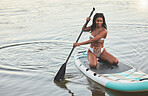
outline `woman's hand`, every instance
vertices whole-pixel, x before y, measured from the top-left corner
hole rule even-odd
[[[91,19],[92,18],[88,17],[87,16],[86,21],[90,21]]]
[[[73,47],[81,46],[80,45],[80,43],[73,43]]]

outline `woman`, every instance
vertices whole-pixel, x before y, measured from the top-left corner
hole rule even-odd
[[[87,44],[90,44],[90,46],[87,53],[87,57],[89,62],[89,66],[92,68],[96,68],[97,64],[98,64],[97,62],[97,58],[98,58],[102,61],[109,62],[107,63],[114,64],[118,64],[119,61],[112,55],[106,51],[106,49],[104,47],[104,42],[107,36],[107,26],[105,21],[105,17],[104,17],[103,13],[96,13],[94,16],[93,20],[93,24],[90,26],[85,28],[84,31],[87,32],[91,31],[90,38],[89,40],[84,42],[78,43],[74,43],[73,45],[74,47]],[[86,20],[90,21],[90,19],[88,16]]]

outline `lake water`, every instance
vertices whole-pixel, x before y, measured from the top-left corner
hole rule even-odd
[[[148,17],[148,0],[1,0],[0,3],[0,96],[148,96],[148,92],[134,93],[129,93],[119,92],[107,89],[87,78],[75,67],[74,62],[74,55],[76,51],[83,50],[87,50],[89,45],[80,46],[76,48],[67,64],[67,67],[64,81],[59,83],[54,83],[53,79],[57,72],[61,66],[65,61],[71,50],[73,44],[77,38],[86,19],[89,15],[93,7],[97,8],[96,9],[93,15],[100,12],[104,14],[106,18],[106,22],[108,27],[108,34],[107,38],[105,42],[105,46],[106,50],[118,58],[120,62],[133,66],[138,69],[139,69],[148,74]],[[81,37],[80,42],[88,40],[88,33],[84,33]],[[91,25],[91,20],[88,25]]]

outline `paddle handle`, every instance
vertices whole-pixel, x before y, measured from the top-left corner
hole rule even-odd
[[[76,44],[78,42],[83,32],[87,25],[89,21],[87,20],[83,28],[82,28],[81,32],[78,37],[76,41]],[[73,47],[65,63],[66,65],[75,47],[73,45]],[[90,18],[95,10],[94,6],[93,9],[89,16]]]

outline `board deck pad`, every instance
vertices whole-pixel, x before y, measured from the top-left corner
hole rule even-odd
[[[88,62],[87,57],[83,57],[85,58],[80,58],[80,60],[86,67],[95,72],[99,74],[105,74],[118,73],[126,71],[132,69],[132,67],[125,65],[127,64],[120,63],[120,62],[116,65],[109,64],[105,62],[98,62],[98,66],[95,68],[90,68]]]

